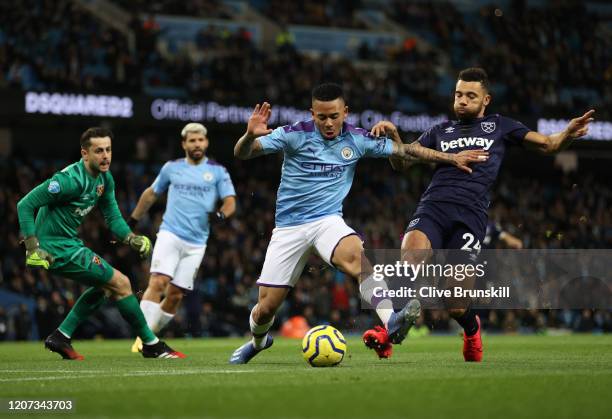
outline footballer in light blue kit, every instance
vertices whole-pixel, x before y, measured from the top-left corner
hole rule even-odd
[[[144,191],[130,217],[129,224],[135,226],[161,194],[168,192],[166,208],[153,251],[150,280],[140,304],[148,325],[152,330],[159,331],[170,322],[176,313],[185,292],[193,290],[194,281],[205,252],[211,223],[221,222],[232,215],[236,207],[236,194],[229,173],[222,165],[206,157],[209,141],[206,128],[200,123],[189,123],[182,130],[182,146],[185,151],[185,158],[167,162],[151,186]],[[141,340],[137,339],[132,348],[133,353],[139,351],[142,345]],[[222,203],[218,209],[217,204],[221,199]]]
[[[316,253],[326,262],[361,282],[360,289],[363,299],[373,306],[395,343],[401,342],[421,310],[417,300],[413,300],[398,313],[394,313],[390,300],[373,301],[371,272],[362,272],[361,255],[363,249],[362,242],[353,229],[346,225],[342,217],[342,203],[351,188],[357,162],[362,158],[387,158],[391,156],[449,163],[468,171],[467,164],[486,158],[486,153],[477,151],[452,155],[415,145],[401,144],[396,131],[393,139],[375,136],[363,129],[352,126],[344,122],[348,112],[341,87],[335,84],[327,83],[315,88],[312,93],[312,119],[271,130],[266,126],[270,113],[270,104],[257,105],[249,120],[246,134],[238,140],[234,150],[235,157],[247,159],[266,154],[282,152],[284,157],[280,186],[278,190],[275,221],[276,225],[269,244],[261,274],[257,283],[259,287],[259,298],[250,315],[250,326],[253,338],[235,351],[229,359],[232,364],[245,364],[262,350],[270,347],[274,341],[268,332],[273,323],[275,313],[299,278],[310,254]]]
[[[456,153],[475,148],[483,147],[491,153],[488,162],[475,166],[472,173],[461,172],[448,165],[437,166],[429,186],[423,195],[409,223],[402,244],[403,255],[415,254],[411,251],[425,249],[459,249],[477,254],[484,240],[487,228],[489,197],[490,190],[497,177],[508,144],[515,144],[551,155],[566,148],[575,140],[587,134],[594,110],[590,110],[580,117],[572,119],[564,131],[547,136],[531,130],[518,121],[497,114],[485,115],[485,110],[491,100],[488,76],[482,68],[468,68],[459,73],[454,94],[454,109],[457,119],[436,125],[421,135],[417,142],[428,148]],[[481,362],[483,354],[479,317],[466,305],[459,308],[448,309],[449,313],[464,330],[464,343],[463,350],[464,360],[468,362]],[[522,245],[517,238],[512,244],[517,248]]]

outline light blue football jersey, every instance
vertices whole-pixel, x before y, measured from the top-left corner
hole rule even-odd
[[[276,227],[301,225],[331,215],[342,215],[342,204],[352,185],[356,165],[358,160],[365,157],[389,157],[393,150],[393,142],[387,138],[374,138],[366,130],[344,123],[341,134],[333,140],[324,140],[313,120],[299,122],[293,125],[280,127],[269,134],[259,138],[264,153],[268,154],[283,151],[284,155],[280,184],[277,195],[276,214]]]
[[[151,187],[157,196],[168,190],[167,204],[160,230],[169,231],[185,241],[200,245],[205,245],[209,235],[209,224],[208,217],[209,213],[217,211],[217,200],[236,195],[229,173],[223,166],[207,158],[197,165],[189,164],[185,158],[166,162]]]

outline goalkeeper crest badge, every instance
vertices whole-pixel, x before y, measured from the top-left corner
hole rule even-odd
[[[60,193],[61,189],[59,182],[55,181],[51,181],[48,186],[48,192],[54,194]]]
[[[96,189],[96,194],[97,192],[98,197],[102,196],[102,195],[104,192],[105,188],[103,184],[99,185],[98,185]]]
[[[97,255],[94,255],[92,258],[92,263],[103,272],[107,271],[106,270],[106,267],[102,262],[101,258]]]
[[[341,154],[343,159],[348,160],[352,158],[354,154],[354,152],[352,148],[347,146],[348,147],[344,147],[341,151]]]

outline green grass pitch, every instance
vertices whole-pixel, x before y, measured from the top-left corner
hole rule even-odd
[[[129,352],[130,341],[98,341],[76,342],[74,347],[87,357],[83,362],[64,361],[44,350],[41,343],[0,343],[0,396],[5,404],[7,399],[73,399],[77,410],[71,413],[44,415],[51,417],[151,417],[331,418],[495,418],[609,418],[612,411],[612,335],[590,336],[573,335],[558,337],[534,336],[485,336],[485,358],[482,364],[464,363],[461,354],[461,338],[454,336],[410,339],[396,348],[391,360],[379,360],[355,337],[349,339],[347,356],[340,367],[315,370],[301,358],[300,341],[277,339],[272,349],[261,354],[248,365],[230,366],[227,361],[231,353],[244,339],[170,340],[170,344],[188,355],[187,360],[147,360]],[[27,415],[4,412],[3,417],[23,417]]]

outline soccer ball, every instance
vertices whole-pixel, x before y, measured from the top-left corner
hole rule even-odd
[[[303,358],[313,367],[328,367],[338,365],[343,359],[347,349],[345,340],[343,336],[338,330],[331,326],[316,326],[308,331],[302,341]]]

